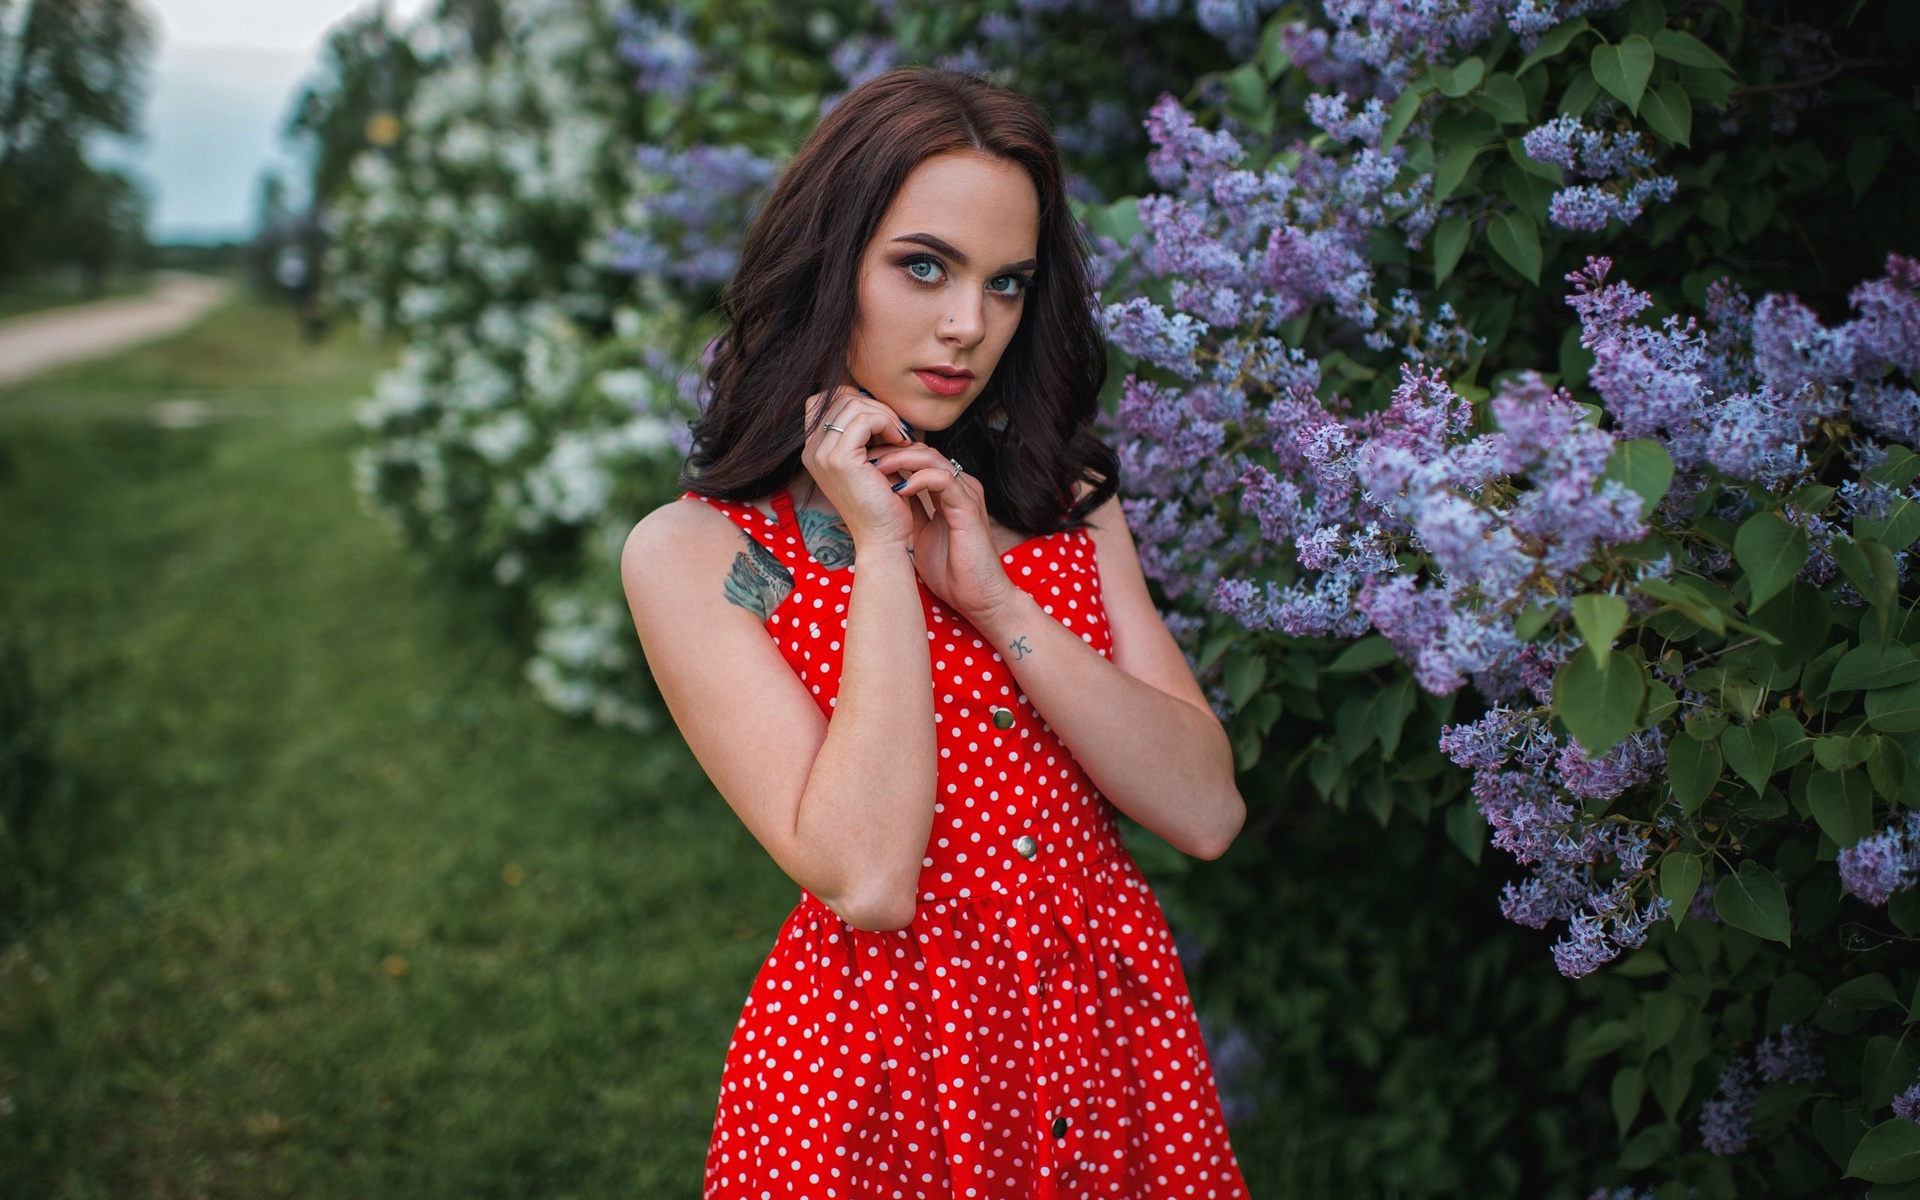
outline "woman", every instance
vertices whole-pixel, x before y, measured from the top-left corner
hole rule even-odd
[[[1078,231],[1066,206],[1056,145],[1033,105],[972,75],[899,70],[868,82],[840,101],[794,158],[748,234],[679,500],[652,513],[631,533],[621,567],[637,629],[667,707],[720,792],[803,893],[751,992],[727,1059],[706,1176],[706,1197],[1243,1197],[1183,977],[1161,912],[1116,834],[1116,807],[1191,855],[1218,857],[1244,819],[1227,738],[1150,600],[1118,502],[1115,456],[1089,431],[1105,369]]]

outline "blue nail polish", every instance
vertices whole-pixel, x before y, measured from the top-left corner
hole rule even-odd
[[[857,388],[859,394],[868,398],[873,398],[870,392],[863,388]]]
[[[891,490],[897,493],[911,481],[904,480],[892,485]]]
[[[906,422],[902,421],[901,426],[903,434],[911,438],[912,434],[912,429]]]
[[[871,459],[867,461],[869,465],[877,465],[878,459]]]

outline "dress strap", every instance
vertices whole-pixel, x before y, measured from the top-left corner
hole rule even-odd
[[[792,530],[798,527],[793,502],[789,489],[784,486],[773,495],[772,500],[781,528]]]

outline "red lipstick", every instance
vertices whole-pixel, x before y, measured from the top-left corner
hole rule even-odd
[[[941,366],[943,367],[914,369],[913,373],[927,389],[937,395],[949,397],[961,395],[971,386],[974,377],[971,372],[963,368]]]

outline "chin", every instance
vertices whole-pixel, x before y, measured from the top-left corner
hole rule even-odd
[[[896,411],[917,432],[936,432],[945,430],[956,424],[972,404],[972,398],[964,399],[957,398],[946,402],[935,401],[929,402],[923,400],[896,406]]]

